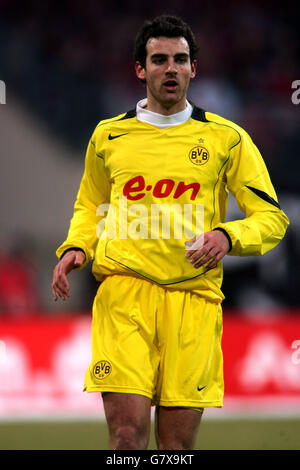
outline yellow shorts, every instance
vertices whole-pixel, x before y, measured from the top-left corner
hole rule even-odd
[[[223,379],[223,359],[221,347],[222,327],[222,310],[220,304],[211,303],[199,295],[189,292],[163,288],[147,280],[121,275],[113,275],[107,277],[99,287],[93,306],[92,337],[92,361],[86,373],[84,390],[88,392],[112,392],[140,394],[150,398],[153,405],[176,407],[188,407],[197,409],[205,407],[223,407],[224,384]]]

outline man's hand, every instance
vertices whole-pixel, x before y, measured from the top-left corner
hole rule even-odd
[[[85,260],[85,255],[82,251],[78,250],[72,250],[67,252],[55,267],[53,274],[53,281],[51,286],[53,295],[55,302],[60,297],[65,301],[67,297],[70,297],[70,287],[69,283],[67,279],[67,274],[73,269],[81,266]]]
[[[197,237],[195,241],[190,242],[186,242],[186,244],[189,248],[185,256],[189,259],[189,261],[193,264],[196,269],[202,266],[207,263],[205,270],[213,269],[217,264],[226,254],[230,248],[229,242],[226,236],[222,231],[218,230],[213,231],[207,232]]]

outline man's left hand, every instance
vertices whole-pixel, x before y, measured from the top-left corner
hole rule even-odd
[[[196,269],[208,263],[205,267],[205,271],[214,268],[217,264],[226,254],[230,248],[229,242],[226,236],[222,231],[218,230],[207,232],[197,237],[194,241],[190,242],[186,242],[186,246],[189,248],[185,255],[194,266]]]

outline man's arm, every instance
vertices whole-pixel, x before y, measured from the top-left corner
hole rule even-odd
[[[262,255],[275,247],[283,238],[289,224],[288,218],[280,207],[277,197],[264,161],[259,151],[248,134],[244,131],[240,130],[241,142],[232,149],[225,176],[228,188],[235,198],[238,205],[241,210],[245,215],[244,219],[221,223],[217,223],[215,227],[225,230],[230,238],[232,244],[232,248],[228,254],[238,256],[252,256]]]
[[[54,270],[53,276],[52,289],[54,299],[57,300],[58,296],[65,300],[70,294],[70,288],[67,278],[67,274],[73,269],[83,269],[88,262],[93,259],[98,239],[96,231],[97,224],[101,218],[97,214],[97,209],[100,204],[107,203],[110,197],[110,184],[105,169],[103,156],[96,154],[95,145],[92,138],[87,148],[85,163],[85,168],[75,203],[73,216],[71,220],[67,238],[57,250],[56,253],[59,261]]]
[[[96,231],[96,227],[101,218],[97,214],[97,209],[100,204],[109,202],[110,196],[110,185],[105,168],[103,157],[96,153],[95,145],[92,136],[87,149],[85,163],[85,168],[75,203],[73,216],[71,220],[67,238],[61,246],[57,249],[56,254],[59,260],[66,250],[76,247],[81,249],[85,254],[86,258],[83,267],[93,258],[98,239]]]
[[[244,219],[220,223],[216,224],[213,231],[205,233],[199,237],[190,247],[186,254],[192,263],[197,268],[208,262],[207,269],[211,269],[227,254],[241,256],[261,255],[275,247],[283,237],[289,224],[289,220],[280,207],[265,164],[258,150],[246,132],[241,130],[240,141],[232,150],[225,175],[228,187],[235,198],[239,207],[245,214]]]

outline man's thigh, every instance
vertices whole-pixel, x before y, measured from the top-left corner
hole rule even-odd
[[[149,441],[151,421],[151,399],[142,395],[110,392],[102,393],[105,415],[109,430],[110,436],[112,439],[123,430],[126,432],[135,434],[143,440]]]
[[[155,435],[158,449],[174,449],[181,450],[194,449],[197,436],[202,416],[203,410],[198,410],[182,407],[156,407],[155,414]]]

